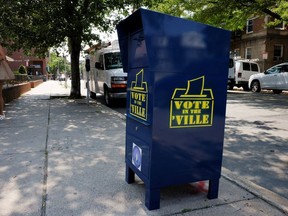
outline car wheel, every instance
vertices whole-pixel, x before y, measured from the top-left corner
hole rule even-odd
[[[112,100],[109,94],[109,92],[107,88],[107,86],[104,90],[104,99],[105,105],[108,105],[106,106],[111,107],[112,105]]]
[[[90,90],[90,98],[95,99],[96,99],[96,93],[95,92],[91,92]]]
[[[251,87],[251,91],[254,92],[260,92],[261,90],[260,84],[259,81],[255,80],[253,82],[252,80]]]
[[[278,94],[282,93],[282,90],[273,90],[273,91],[274,94]]]

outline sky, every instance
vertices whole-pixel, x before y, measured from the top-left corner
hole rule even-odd
[[[103,42],[107,42],[109,41],[111,42],[115,40],[118,40],[118,38],[116,30],[111,34],[105,33],[98,33],[100,34],[100,38]],[[68,52],[68,47],[64,48],[62,47],[57,48],[58,52],[59,50],[60,56],[65,56],[67,61],[70,63],[71,61],[70,54]],[[84,61],[85,60],[85,56],[83,52],[81,52],[80,55],[80,61]],[[88,44],[84,49],[85,50],[89,48]]]

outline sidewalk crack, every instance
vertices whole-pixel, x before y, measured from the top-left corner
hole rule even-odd
[[[50,102],[49,100],[48,107],[48,117],[46,133],[45,145],[44,156],[44,163],[43,174],[44,172],[43,180],[42,197],[41,212],[41,216],[46,216],[46,211],[47,193],[47,188],[48,170],[48,142],[49,134],[50,116]]]

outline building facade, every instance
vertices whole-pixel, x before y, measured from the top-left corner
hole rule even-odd
[[[264,17],[257,17],[247,20],[247,24],[245,30],[241,31],[236,31],[232,33],[231,44],[231,50],[234,56],[240,56],[241,58],[252,59],[257,59],[262,72],[271,66],[285,62],[288,62],[288,30],[287,26],[283,23],[275,27],[267,27],[267,23],[271,21],[271,19],[268,15]]]
[[[47,58],[45,58],[41,59],[36,57],[30,56],[26,56],[22,50],[18,51],[16,51],[10,54],[10,53],[7,55],[13,59],[13,61],[9,61],[9,65],[12,71],[18,71],[19,68],[22,64],[25,68],[26,67],[28,75],[43,75],[47,76],[48,73],[47,68]]]

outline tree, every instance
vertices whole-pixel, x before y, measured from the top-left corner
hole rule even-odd
[[[59,69],[59,73],[63,73],[70,74],[70,64],[68,64],[65,58],[66,57],[62,57],[58,56],[56,52],[51,52],[49,58],[48,67],[49,65],[49,73],[52,74],[56,79],[58,69]]]
[[[283,21],[288,21],[288,2],[285,0],[218,0],[189,0],[185,1],[179,0],[166,0],[162,3],[161,3],[152,8],[172,15],[179,16],[215,26],[223,28],[230,30],[235,30],[242,29],[246,25],[247,19],[254,17],[258,15],[269,15],[275,19],[274,25],[278,24]]]
[[[27,73],[26,68],[22,65],[21,64],[18,70],[19,74],[26,74],[27,76]]]
[[[94,41],[99,41],[99,36],[92,31],[96,29],[101,32],[108,32],[115,28],[115,24],[119,22],[121,15],[128,15],[129,8],[134,8],[141,5],[151,6],[153,1],[158,0],[146,0],[142,1],[136,0],[48,0],[0,0],[0,13],[2,14],[0,22],[0,43],[5,47],[15,50],[22,48],[29,53],[32,47],[36,55],[44,56],[50,47],[60,46],[63,42],[67,41],[71,58],[71,87],[70,98],[81,98],[80,87],[79,56],[84,44],[90,44]]]

